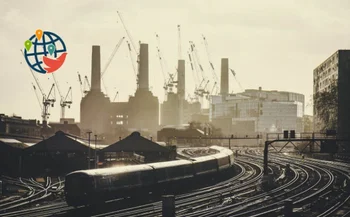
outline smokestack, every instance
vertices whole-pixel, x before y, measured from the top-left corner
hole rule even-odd
[[[221,61],[221,87],[220,89],[221,95],[227,95],[229,92],[229,73],[228,75],[229,69],[229,65],[228,58],[222,58]]]
[[[98,45],[93,45],[92,48],[92,52],[91,71],[91,90],[94,91],[101,91],[101,75],[100,56],[100,46]]]
[[[177,91],[179,99],[179,114],[178,125],[184,124],[183,123],[184,116],[183,111],[183,105],[185,97],[185,60],[178,60],[178,65],[177,69],[178,73],[178,76],[177,81],[178,79],[177,87]]]
[[[148,52],[148,44],[140,44],[140,53],[139,72],[139,89],[149,90],[149,71]]]
[[[177,88],[179,96],[185,98],[185,60],[178,60],[178,69],[177,67],[178,75],[178,81]]]

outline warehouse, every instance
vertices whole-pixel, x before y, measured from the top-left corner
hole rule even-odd
[[[21,167],[20,169],[21,161],[21,154],[23,149],[27,147],[27,145],[19,141],[14,139],[0,138],[0,175],[17,176],[19,176],[21,172]]]
[[[132,134],[125,138],[101,150],[101,160],[103,159],[107,166],[118,164],[118,160],[122,159],[132,161],[136,161],[148,163],[149,162],[154,162],[172,160],[176,158],[176,150],[172,148],[168,147],[164,147],[152,141],[141,136],[140,132],[133,132]]]
[[[25,171],[26,175],[52,175],[50,176],[60,175],[76,170],[82,169],[86,169],[88,166],[88,162],[87,157],[89,153],[94,153],[94,149],[91,147],[89,152],[89,147],[83,142],[72,136],[68,134],[63,133],[62,131],[58,131],[52,136],[30,147],[26,148],[23,152],[23,171]]]

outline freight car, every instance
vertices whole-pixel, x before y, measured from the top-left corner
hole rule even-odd
[[[161,194],[165,192],[176,192],[176,186],[188,186],[188,183],[206,180],[204,177],[213,177],[217,174],[229,168],[233,165],[233,152],[228,149],[215,146],[211,147],[219,152],[212,155],[188,159],[190,160],[178,160],[165,162],[137,165],[99,169],[76,171],[66,175],[65,184],[65,189],[64,189],[66,201],[69,206],[77,206],[102,203],[107,200],[117,198],[147,195],[151,192],[155,195]],[[186,183],[186,185],[181,184]]]

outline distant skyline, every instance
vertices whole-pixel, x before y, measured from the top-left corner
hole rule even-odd
[[[21,53],[24,41],[38,29],[52,31],[60,35],[66,44],[68,54],[65,63],[55,74],[64,95],[71,85],[73,90],[73,103],[70,109],[66,108],[66,117],[80,120],[80,101],[82,96],[78,80],[77,71],[91,80],[91,45],[101,45],[101,66],[102,70],[120,37],[126,37],[104,76],[104,81],[107,87],[109,97],[113,100],[115,93],[119,92],[118,101],[127,101],[130,94],[134,95],[136,88],[136,78],[132,67],[126,42],[128,38],[117,14],[119,10],[136,46],[139,41],[149,44],[149,82],[153,93],[163,102],[165,93],[163,89],[164,79],[156,52],[157,42],[155,34],[159,35],[161,48],[169,72],[174,73],[177,62],[178,50],[178,38],[177,25],[181,25],[181,37],[182,57],[188,62],[189,41],[193,41],[196,45],[206,77],[213,82],[206,51],[202,38],[202,33],[206,38],[209,46],[210,56],[220,81],[220,58],[229,58],[229,66],[236,71],[238,81],[244,89],[256,89],[261,86],[265,90],[289,91],[305,94],[305,105],[309,104],[313,89],[313,69],[339,49],[350,49],[350,2],[346,0],[331,1],[321,0],[299,1],[259,0],[244,1],[226,0],[212,1],[206,0],[190,1],[180,0],[174,1],[136,0],[132,1],[108,0],[95,1],[89,0],[70,1],[66,0],[54,1],[35,0],[31,1],[0,1],[0,45],[2,50],[0,54],[0,112],[9,115],[16,114],[24,118],[41,119],[41,111],[31,84],[35,82]],[[186,92],[193,95],[195,83],[190,65],[186,63]],[[53,82],[52,76],[36,73],[46,94]],[[51,115],[48,121],[58,121],[60,117],[59,95],[56,90],[56,104],[50,111]],[[230,73],[230,92],[242,92],[238,84]],[[307,106],[305,112],[312,115],[312,106]]]

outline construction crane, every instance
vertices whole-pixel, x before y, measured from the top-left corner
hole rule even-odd
[[[208,82],[205,84],[205,88],[204,89],[202,86],[204,83],[206,79],[205,78],[203,67],[201,66],[200,61],[199,59],[197,50],[194,43],[191,40],[190,42],[190,50],[192,54],[192,59],[194,63],[193,65],[194,65],[197,72],[198,74],[198,71],[201,71],[202,79],[200,83],[195,92],[195,94],[202,97],[204,92],[207,92],[206,89]],[[199,75],[198,76],[199,78]]]
[[[214,66],[211,60],[209,49],[208,43],[205,36],[203,34],[202,36],[206,50],[207,55],[210,66],[210,70],[211,69],[214,82],[214,84],[213,86],[216,86],[215,93],[215,95],[217,95],[219,91],[219,89],[217,85],[214,85],[217,84],[219,82],[218,79],[218,77],[215,71]]]
[[[122,43],[125,38],[126,37],[122,37],[118,42],[116,45],[105,66],[101,72],[101,78],[105,91],[106,96],[108,97],[108,91],[104,81],[103,76],[106,72],[114,57],[116,53],[120,47]]]
[[[244,91],[243,87],[241,85],[236,76],[236,72],[232,69],[230,69],[231,72],[235,80],[238,84],[239,86],[241,91]]]
[[[116,99],[119,94],[119,92],[117,91],[114,97],[113,101],[114,103]]]
[[[127,42],[129,51],[129,54],[130,58],[134,73],[136,78],[136,83],[138,87],[138,80],[139,82],[138,74],[137,69],[138,71],[136,64],[137,63],[134,59],[132,53],[132,51],[131,46],[129,42]]]
[[[37,100],[39,104],[41,110],[42,110],[42,106],[39,96],[37,92],[36,86],[32,83],[33,88],[36,95]]]
[[[80,88],[82,97],[84,96],[84,93],[82,80],[80,75],[79,72],[77,72],[79,81]]]
[[[197,74],[197,70],[194,66],[194,64],[192,60],[190,52],[188,52],[189,61],[191,68],[194,81],[195,85],[195,89],[194,92],[196,97],[197,94],[196,93],[197,91],[199,79],[197,78],[198,72]],[[197,98],[191,98],[191,100],[195,99]]]
[[[167,69],[167,65],[165,60],[161,51],[160,44],[160,39],[158,34],[156,34],[156,36],[158,44],[157,51],[161,67],[162,72],[164,77],[164,84],[163,88],[165,89],[165,94],[167,95],[168,92],[173,92],[173,89],[176,83],[178,83],[174,80],[175,78],[175,74],[170,73]],[[165,70],[167,72],[167,76],[165,72]],[[168,79],[167,77],[168,75]]]
[[[206,98],[209,102],[210,100],[210,96],[212,96],[215,88],[217,87],[217,82],[215,82],[210,93],[207,95],[206,94]]]
[[[61,102],[61,118],[65,118],[65,107],[67,106],[69,109],[72,103],[73,103],[72,100],[72,87],[69,87],[68,91],[66,95]],[[69,97],[71,98],[68,98]]]
[[[70,86],[66,95],[67,96],[63,96],[61,91],[59,87],[59,84],[54,74],[52,72],[52,75],[54,79],[55,84],[60,96],[61,115],[61,119],[65,118],[65,109],[66,105],[69,109],[72,102],[72,94],[71,89],[72,89]],[[67,97],[70,96],[70,98]]]
[[[137,84],[137,88],[138,88],[139,82],[139,76],[140,64],[139,66],[140,60],[139,51],[137,50],[133,39],[130,33],[127,28],[123,19],[122,16],[118,10],[117,13],[122,24],[128,36],[131,43],[131,47],[129,43],[128,45],[129,49],[131,58],[133,62],[132,64],[136,73]],[[132,47],[137,57],[137,62],[136,60],[137,66],[137,70],[136,72],[136,67],[134,66],[135,62],[133,58],[132,57],[132,49],[131,49]]]
[[[84,93],[87,94],[91,88],[90,83],[87,76],[85,76],[84,79]]]
[[[42,104],[43,106],[41,107],[42,113],[41,115],[43,123],[48,121],[50,115],[49,110],[49,106],[54,107],[54,104],[56,100],[55,95],[55,84],[52,84],[51,88],[48,94],[46,95],[43,90],[39,82],[32,69],[28,66],[31,73],[42,96]],[[25,56],[23,51],[22,49],[20,50],[24,58],[25,58]]]

